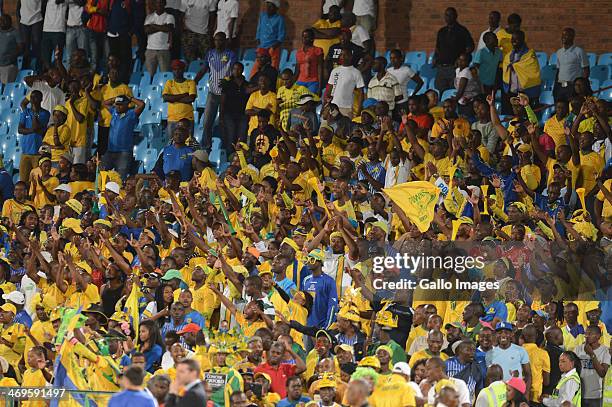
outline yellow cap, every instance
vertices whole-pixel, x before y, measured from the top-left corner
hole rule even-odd
[[[16,308],[13,304],[7,303],[3,304],[5,305],[0,306],[0,309],[3,311],[7,312],[11,312],[14,314],[18,313],[17,312]]]
[[[61,112],[67,115],[68,113],[68,112],[65,106],[61,105],[56,105],[53,110],[54,112],[57,111]]]
[[[62,223],[62,227],[70,229],[72,230],[76,233],[79,234],[83,233],[83,228],[82,230],[80,220],[73,218],[65,218]]]
[[[373,356],[367,356],[362,359],[361,360],[358,364],[359,367],[370,367],[376,369],[380,369],[381,365],[379,359]]]
[[[83,207],[81,203],[77,200],[73,198],[66,201],[66,205],[73,210],[79,215],[83,214],[82,213]]]

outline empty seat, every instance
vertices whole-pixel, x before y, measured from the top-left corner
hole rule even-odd
[[[184,75],[185,78],[190,80],[194,80],[194,79],[197,74],[197,72],[185,72]]]
[[[612,63],[612,53],[604,53],[599,56],[598,65],[611,65]]]
[[[557,70],[556,66],[551,65],[547,65],[542,67],[541,68],[541,79],[545,89],[552,89],[556,76]]]
[[[156,149],[147,149],[142,160],[145,172],[150,172],[153,168],[154,167],[158,157],[158,153]]]
[[[598,81],[603,82],[610,78],[610,69],[608,65],[598,65],[594,66],[590,66],[590,73],[589,77],[593,79],[597,79]]]
[[[208,91],[208,87],[206,86],[198,86],[197,91],[197,97],[195,102],[196,108],[205,108],[206,104],[207,97]]]
[[[600,82],[598,79],[594,78],[589,78],[590,86],[593,91],[597,91],[600,87]]]
[[[427,61],[426,58],[426,52],[424,51],[413,51],[411,52],[407,52],[405,56],[404,62],[407,64],[413,64],[417,67],[417,71],[419,70],[421,66],[425,65]]]
[[[540,103],[544,104],[545,105],[554,105],[554,100],[553,95],[551,90],[545,90],[547,91],[543,91],[540,96]]]
[[[555,113],[554,106],[552,106],[545,109],[542,114],[541,123],[542,125]]]
[[[252,67],[253,69],[254,63],[253,61],[243,60],[242,62],[244,66],[244,70],[243,74],[247,80],[250,78]]]
[[[589,60],[589,64],[591,68],[592,67],[596,65],[597,61],[597,55],[594,53],[591,52],[587,53],[587,55]]]
[[[444,91],[442,95],[441,101],[444,101],[453,97],[456,95],[456,89],[448,89]]]
[[[557,60],[557,56],[556,52],[555,52],[551,54],[549,60],[549,65],[553,65],[556,66]]]
[[[173,79],[173,73],[171,72],[159,72],[154,75],[154,76],[151,84],[160,86],[163,90],[163,86],[165,85],[166,81]]]
[[[289,52],[288,50],[283,48],[282,50],[281,48],[280,59],[280,63],[285,62],[288,60]]]
[[[548,58],[548,54],[547,56],[546,52],[540,51],[536,51],[536,54],[540,67],[546,66],[547,64]]]
[[[256,49],[254,48],[249,48],[245,50],[243,56],[242,55],[242,60],[254,62],[256,58]]]
[[[142,88],[140,94],[142,99],[161,99],[161,94],[162,90],[160,86],[154,85],[148,85]]]
[[[17,103],[21,102],[21,99],[25,96],[27,92],[27,88],[25,84],[20,82],[14,82],[6,84],[2,95],[9,96],[13,99],[11,100],[17,101]]]
[[[26,69],[19,71],[18,76],[17,74],[16,82],[21,82],[23,81],[25,77],[30,76],[34,74],[34,71],[31,69]]]
[[[188,71],[193,72],[198,72],[204,65],[205,64],[204,60],[195,60],[191,62],[188,67]]]
[[[430,64],[428,63],[420,66],[419,70],[419,74],[422,78],[426,79],[430,79],[435,78],[437,71],[437,69]]]
[[[296,63],[297,61],[297,49],[296,51],[295,49],[290,52],[287,61],[288,59],[288,62]]]

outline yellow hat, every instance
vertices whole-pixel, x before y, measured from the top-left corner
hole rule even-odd
[[[381,221],[378,221],[371,223],[371,227],[377,227],[384,231],[386,235],[387,234],[389,233],[389,228],[386,222]]]
[[[588,222],[578,222],[573,225],[574,229],[583,237],[592,241],[596,241],[597,237],[598,230],[592,223]],[[570,234],[568,234],[568,239],[573,242],[573,236]]]
[[[456,386],[455,385],[451,380],[447,379],[443,379],[439,381],[438,381],[435,386],[435,393],[439,393],[443,388],[448,387],[456,390]]]
[[[338,238],[343,238],[343,234],[341,232],[337,231],[330,233],[330,240],[337,237]]]
[[[297,253],[298,251],[299,253],[300,249],[296,242],[292,239],[288,237],[286,237],[282,240],[281,245],[286,244],[293,248]]]
[[[320,249],[313,249],[308,255],[308,257],[319,261],[323,262],[325,257],[323,251]]]
[[[354,350],[353,346],[346,344],[339,344],[341,345],[337,345],[334,347],[334,351],[337,355],[339,351],[340,350],[351,353],[352,355],[354,354]]]
[[[587,301],[585,307],[585,312],[595,311],[596,310],[600,310],[600,305],[599,301]]]
[[[393,315],[390,311],[384,310],[380,310],[376,315],[375,323],[382,326],[393,328],[397,328],[398,324],[398,317]]]
[[[353,322],[360,322],[360,318],[357,312],[356,312],[348,307],[344,307],[338,312],[337,316],[338,318],[342,318]]]
[[[265,378],[270,384],[272,382],[271,378],[267,373],[259,372],[254,375],[254,379],[258,379],[256,378],[261,377]]]
[[[81,203],[77,200],[73,198],[66,201],[66,205],[73,210],[79,215],[83,214],[82,213],[83,207]]]
[[[528,144],[522,144],[516,149],[520,152],[524,153],[528,152],[532,152],[532,149],[530,145]]]
[[[125,322],[129,321],[129,317],[128,317],[127,313],[126,313],[122,311],[116,311],[116,312],[112,314],[112,315],[109,319],[113,321],[120,322]]]
[[[62,223],[62,227],[73,230],[75,233],[79,234],[83,233],[83,229],[81,227],[80,220],[73,218],[65,218]]]
[[[103,226],[111,228],[112,226],[111,222],[107,220],[103,219],[98,219],[93,222],[93,225]]]
[[[359,367],[370,367],[376,369],[380,369],[381,365],[379,359],[373,356],[367,356],[362,359],[361,360],[358,364]]]
[[[267,274],[271,275],[273,274],[271,270],[269,269],[263,268],[265,269],[260,269],[258,274],[260,277]]]
[[[68,111],[65,106],[61,105],[56,105],[53,109],[54,112],[57,111],[61,112],[67,115],[68,115]]]
[[[327,374],[323,374],[323,375],[316,383],[316,388],[320,390],[320,389],[325,388],[336,388],[337,384],[335,379],[333,375]]]
[[[90,274],[92,273],[92,269],[90,265],[86,262],[84,261],[80,261],[75,264],[76,267],[83,270],[84,271],[88,273],[86,274]]]
[[[387,345],[380,345],[376,350],[377,353],[379,350],[383,350],[387,352],[392,358],[393,354],[393,351],[391,347]]]
[[[14,314],[18,313],[17,312],[16,308],[13,304],[7,303],[3,304],[5,305],[0,306],[0,309],[3,311],[7,312],[11,312]]]
[[[510,204],[510,206],[514,206],[515,207],[522,213],[526,213],[527,209],[526,205],[525,204],[521,202],[515,201]]]

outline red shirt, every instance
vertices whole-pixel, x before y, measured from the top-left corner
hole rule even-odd
[[[256,373],[260,372],[268,374],[271,379],[270,392],[274,392],[280,395],[281,399],[285,398],[287,395],[286,386],[286,382],[288,378],[295,375],[296,370],[296,366],[292,364],[281,363],[278,367],[272,367],[269,363],[265,362],[256,367],[254,371]]]
[[[296,62],[300,69],[300,74],[297,81],[302,82],[319,82],[318,73],[318,69],[320,58],[323,54],[323,50],[319,47],[311,46],[306,52],[302,48],[298,49],[296,56]]]
[[[409,120],[413,120],[417,124],[418,128],[431,130],[433,126],[434,122],[433,117],[427,113],[416,115],[410,114],[406,115]],[[401,132],[404,127],[403,122],[400,126],[399,131]]]

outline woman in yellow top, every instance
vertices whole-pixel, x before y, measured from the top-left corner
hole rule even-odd
[[[277,97],[276,93],[270,90],[270,79],[263,75],[258,78],[258,90],[251,94],[247,103],[245,110],[246,115],[250,117],[249,122],[248,134],[250,135],[253,130],[258,126],[258,119],[257,115],[260,110],[269,110],[272,114],[270,121],[271,125],[275,126],[277,118]]]
[[[34,180],[30,186],[30,197],[32,198],[35,208],[40,210],[42,208],[46,205],[53,204],[56,199],[53,190],[59,185],[59,181],[57,177],[51,175],[51,170],[52,166],[51,161],[48,157],[41,157],[39,160],[39,166],[41,170],[41,176]]]
[[[63,154],[68,153],[71,137],[70,127],[66,124],[68,112],[66,107],[57,104],[53,110],[54,125],[48,128],[43,139],[43,145],[47,145],[51,147],[51,151],[52,155],[51,159],[53,163],[58,163],[60,158]]]

